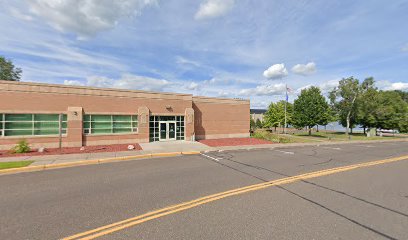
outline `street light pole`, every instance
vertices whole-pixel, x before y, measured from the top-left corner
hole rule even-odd
[[[286,134],[287,118],[287,108],[288,96],[287,89],[287,85],[285,85],[286,94],[285,97],[286,97],[285,102],[284,109],[285,115],[284,124],[283,133]]]

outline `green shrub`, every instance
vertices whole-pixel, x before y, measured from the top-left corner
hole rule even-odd
[[[253,133],[252,137],[256,138],[270,141],[278,143],[289,143],[293,142],[290,138],[267,132],[268,131],[257,131]]]
[[[19,141],[15,147],[13,147],[12,152],[15,153],[26,153],[31,151],[31,149],[28,143],[25,139],[23,139]]]

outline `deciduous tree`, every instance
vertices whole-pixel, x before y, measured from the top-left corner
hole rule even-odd
[[[374,84],[375,82],[371,76],[370,78],[365,79],[361,85],[361,92],[357,100],[357,118],[356,122],[363,127],[364,131],[364,135],[366,132],[366,128],[371,128],[376,126],[376,119],[375,115],[378,108],[378,102],[379,94],[377,89]]]
[[[321,93],[320,89],[314,86],[302,90],[300,95],[294,102],[294,108],[292,120],[294,126],[299,127],[309,127],[309,135],[311,135],[311,128],[316,125],[328,121],[329,111],[329,106],[325,98]]]
[[[340,119],[341,124],[346,127],[346,133],[348,136],[350,127],[356,124],[357,120],[357,100],[359,96],[361,91],[361,87],[358,80],[353,77],[349,77],[339,81],[339,85],[334,90],[330,92],[330,101],[337,111]]]
[[[22,71],[20,68],[16,68],[12,62],[13,61],[9,60],[2,56],[0,56],[0,80],[19,81],[21,77]]]
[[[408,104],[403,100],[398,92],[392,91],[380,91],[379,96],[378,102],[378,106],[376,110],[376,124],[377,128],[386,129],[397,129],[403,132],[406,130],[408,117],[407,118],[408,110]]]
[[[283,100],[276,103],[271,103],[269,106],[264,118],[264,126],[267,127],[275,127],[275,131],[276,131],[276,127],[281,126],[283,126],[285,122],[285,101]],[[293,104],[289,103],[287,103],[286,108],[287,108],[286,112],[286,116],[287,124],[291,124],[292,122],[293,106]]]

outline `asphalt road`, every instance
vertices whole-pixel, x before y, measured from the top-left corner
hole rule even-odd
[[[214,152],[197,155],[139,160],[124,162],[85,166],[0,176],[0,239],[59,239],[140,215],[150,211],[228,190],[310,172],[400,156],[408,155],[408,142],[356,144],[296,147],[291,148]],[[367,167],[258,190],[218,200],[176,213],[161,217],[102,236],[97,239],[408,239],[408,160]]]

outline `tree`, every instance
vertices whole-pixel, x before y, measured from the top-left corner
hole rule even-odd
[[[356,124],[357,114],[357,105],[356,103],[361,91],[361,87],[358,80],[353,77],[349,77],[339,81],[339,86],[334,89],[334,90],[330,92],[330,101],[337,111],[340,119],[341,124],[346,127],[346,135],[348,135],[350,127]]]
[[[379,91],[378,106],[376,110],[376,127],[383,129],[397,129],[402,132],[406,131],[407,126],[408,114],[408,104],[403,100],[398,92],[394,91]]]
[[[2,56],[0,56],[0,80],[19,81],[21,77],[22,70],[19,68],[15,68],[14,63],[13,65],[12,61],[7,59]]]
[[[294,102],[294,108],[292,120],[294,126],[301,128],[305,127],[309,127],[309,135],[311,135],[311,128],[316,125],[328,121],[328,116],[330,116],[330,111],[329,106],[325,98],[321,93],[320,89],[313,86],[302,90],[299,96]]]
[[[251,116],[250,121],[250,129],[252,130],[256,128],[256,125],[254,120]]]
[[[276,103],[271,103],[268,108],[267,112],[265,114],[264,119],[264,123],[265,127],[275,127],[275,133],[276,131],[276,127],[284,125],[285,121],[285,101],[283,100]],[[287,124],[291,124],[292,121],[293,105],[294,104],[288,103],[287,104],[286,116]]]
[[[335,113],[330,106],[329,106],[327,110],[324,114],[321,119],[318,123],[318,125],[320,125],[325,126],[331,122],[333,122],[337,120],[336,114]],[[318,127],[317,130],[318,132]]]
[[[256,128],[262,128],[263,126],[263,125],[259,118],[258,118],[255,123]]]
[[[376,119],[375,115],[378,108],[378,100],[379,94],[377,89],[374,85],[374,80],[372,77],[365,79],[361,85],[361,92],[357,100],[357,117],[356,122],[362,126],[364,130],[364,135],[366,132],[366,128],[372,128],[376,126]]]
[[[408,103],[408,92],[406,92],[399,90],[395,90],[395,92],[397,92],[401,97],[404,101]]]

